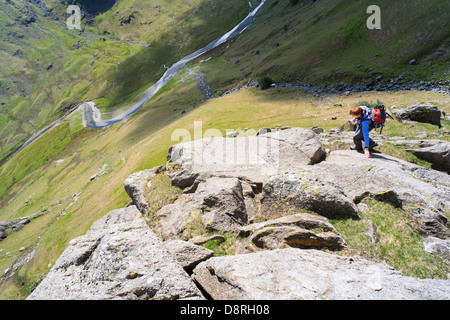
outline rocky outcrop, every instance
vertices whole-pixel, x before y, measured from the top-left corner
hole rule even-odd
[[[198,265],[193,272],[193,278],[212,299],[223,300],[270,300],[327,299],[344,300],[348,299],[363,300],[416,300],[421,299],[440,300],[447,300],[450,294],[450,281],[444,280],[423,280],[404,276],[399,272],[388,266],[371,262],[357,257],[345,257],[314,250],[304,250],[288,248],[242,255],[219,257],[212,258]]]
[[[324,217],[341,218],[349,217],[358,218],[357,204],[367,197],[389,203],[398,208],[408,209],[415,216],[422,227],[424,234],[444,239],[450,236],[447,219],[443,212],[450,206],[450,177],[440,172],[428,169],[385,155],[373,154],[372,158],[367,159],[361,154],[348,150],[332,151],[324,161],[309,166],[303,163],[319,160],[295,161],[281,164],[276,173],[256,182],[251,180],[253,170],[225,174],[220,167],[211,166],[209,171],[192,171],[193,158],[187,156],[193,145],[184,144],[172,147],[169,152],[168,172],[173,184],[184,188],[185,194],[174,203],[164,207],[157,213],[159,232],[164,239],[180,239],[187,240],[196,235],[192,233],[192,225],[200,226],[204,230],[237,233],[255,218],[255,214],[268,220],[301,212],[305,210],[312,211]],[[303,130],[288,129],[275,132],[287,138],[283,142],[300,140],[306,135]],[[280,154],[287,158],[290,151],[302,153],[301,144],[290,143],[283,148],[279,147]],[[194,149],[209,150],[212,139],[195,141],[197,145]],[[283,243],[288,236],[274,228],[271,233]],[[309,135],[317,145],[314,150],[320,150],[324,147],[317,141],[316,134]],[[216,141],[246,141],[247,138],[229,138]],[[257,136],[262,137],[272,134],[271,132]],[[262,179],[265,175],[259,175],[256,179]],[[295,145],[294,149],[288,148]]]
[[[348,150],[331,151],[324,160],[324,148],[317,135],[309,130],[295,128],[261,133],[257,136],[247,137],[205,139],[170,147],[167,166],[134,173],[123,183],[134,205],[111,212],[95,223],[85,235],[72,241],[42,282],[28,299],[205,299],[368,299],[449,299],[450,280],[422,280],[404,276],[393,268],[356,257],[335,254],[347,248],[347,242],[328,219],[358,219],[367,204],[362,202],[367,196],[408,211],[421,227],[425,249],[448,259],[450,232],[445,214],[450,206],[450,177],[445,173],[421,167],[392,157],[375,153],[368,159],[362,154]],[[151,231],[141,215],[146,215],[149,207],[145,195],[156,175],[167,175],[173,185],[183,190],[175,201],[152,213]],[[213,257],[214,252],[202,246],[226,244],[232,247],[235,256]],[[367,227],[367,239],[374,245],[378,244],[377,228],[371,220],[361,220]],[[235,162],[223,162],[224,150],[230,151]],[[252,143],[270,142],[270,148],[258,148]],[[315,250],[323,249],[334,254]]]
[[[205,229],[234,232],[246,223],[245,210],[250,224],[255,213],[249,214],[256,206],[258,215],[270,220],[282,216],[309,210],[322,216],[335,218],[342,217],[358,218],[357,204],[367,197],[392,204],[396,207],[409,209],[422,226],[422,230],[426,235],[439,237],[444,239],[449,237],[448,220],[443,213],[450,204],[450,181],[449,176],[440,172],[428,169],[385,155],[373,154],[372,158],[367,159],[361,154],[351,151],[340,150],[331,152],[326,160],[312,165],[305,165],[294,161],[289,165],[279,167],[278,173],[265,178],[262,182],[255,182],[250,180],[251,175],[238,176],[235,181],[235,185],[247,186],[248,193],[242,198],[241,192],[231,191],[231,187],[221,188],[216,187],[221,185],[226,186],[227,176],[218,168],[208,172],[198,173],[190,179],[181,179],[186,183],[180,184],[180,176],[189,176],[192,172],[183,168],[188,161],[175,161],[180,167],[171,173],[172,182],[185,188],[185,192],[193,193],[187,199],[163,209],[158,213],[165,218],[161,223],[166,230],[170,226],[169,219],[177,226],[194,220],[192,213],[200,219]],[[209,197],[217,202],[220,198],[226,199],[216,211],[211,201],[205,200],[205,189],[217,196]],[[294,135],[302,131],[289,129],[277,132],[285,134],[295,141]],[[271,233],[284,243],[287,234],[273,229]],[[185,146],[175,146],[171,148],[172,154],[185,154]],[[231,218],[233,209],[243,218],[239,221]],[[196,147],[205,150],[211,141],[206,139],[205,145]],[[225,195],[228,188],[229,194],[235,196],[234,201]],[[214,184],[204,182],[214,176]],[[184,212],[184,219],[181,214],[173,214],[179,211]],[[263,137],[272,133],[264,133],[257,137]],[[228,141],[237,141],[244,138],[235,138]],[[197,204],[193,205],[193,199],[197,199]],[[232,208],[224,209],[228,203]],[[244,200],[245,206],[238,206]],[[172,232],[171,237],[177,234]],[[195,192],[199,187],[201,191]]]
[[[83,236],[71,241],[46,277],[27,299],[32,300],[58,300],[151,299],[200,299],[204,297],[187,274],[165,247],[162,242],[149,228],[142,218],[140,213],[135,206],[114,210],[92,225],[91,229]]]
[[[201,224],[203,229],[229,232],[237,234],[242,226],[248,224],[255,214],[254,199],[255,195],[261,192],[262,181],[266,178],[288,168],[293,162],[307,165],[319,162],[323,157],[325,151],[316,134],[309,130],[298,128],[275,131],[250,137],[204,139],[188,143],[176,145],[170,148],[168,158],[168,172],[173,185],[183,188],[185,193],[177,202],[164,207],[157,212],[159,232],[164,239],[172,239],[177,238],[186,240],[193,236],[191,229],[194,224]]]
[[[34,219],[39,217],[45,214],[46,212],[45,210],[29,216],[23,217],[9,221],[0,221],[0,241],[4,240],[6,238],[11,234],[15,232],[19,231],[23,228]]]

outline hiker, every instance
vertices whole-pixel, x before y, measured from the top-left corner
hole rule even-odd
[[[359,151],[363,151],[362,141],[364,141],[364,145],[365,149],[364,152],[366,157],[370,158],[370,150],[378,145],[374,140],[370,138],[369,133],[374,127],[372,117],[370,113],[367,108],[358,106],[354,108],[350,111],[350,114],[353,118],[353,122],[357,122],[357,126],[353,140],[354,140],[355,145],[350,147],[350,149]]]

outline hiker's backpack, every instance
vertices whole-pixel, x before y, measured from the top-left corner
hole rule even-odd
[[[371,126],[376,130],[380,129],[380,134],[381,134],[385,124],[387,114],[386,113],[384,105],[380,104],[373,108],[370,108],[365,106],[361,106],[361,107],[366,115],[367,113],[367,118],[368,120],[372,120],[372,122]]]

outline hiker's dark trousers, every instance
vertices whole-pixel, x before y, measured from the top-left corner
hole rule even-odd
[[[361,150],[363,149],[364,145],[364,139],[363,135],[362,126],[358,125],[355,132],[354,138],[353,138],[356,149]],[[369,147],[375,145],[376,143],[374,140],[369,137]],[[369,133],[372,129],[374,128],[370,128]]]

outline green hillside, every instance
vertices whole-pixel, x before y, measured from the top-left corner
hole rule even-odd
[[[164,72],[164,64],[169,65],[232,28],[248,12],[248,4],[237,1],[196,1],[183,5],[165,1],[153,2],[151,7],[140,1],[121,1],[105,12],[98,9],[95,16],[83,10],[82,30],[70,30],[64,25],[68,15],[65,11],[69,2],[59,1],[41,1],[50,11],[60,18],[59,23],[51,18],[46,10],[39,6],[24,0],[0,0],[0,40],[2,44],[0,70],[0,138],[0,160],[22,145],[30,136],[63,115],[84,100],[103,98],[113,106],[133,96],[133,92],[156,81]],[[115,12],[137,16],[128,23],[122,23],[122,17]],[[207,28],[212,22],[216,23],[214,28]]]
[[[324,0],[320,1],[299,1],[292,7],[289,1],[269,1],[251,27],[237,40],[233,41],[229,48],[216,51],[215,59],[209,63],[212,71],[208,75],[208,80],[214,88],[228,87],[244,79],[254,79],[264,74],[277,82],[306,83],[321,86],[342,82],[362,85],[381,83],[388,84],[402,75],[403,84],[426,81],[449,84],[449,62],[450,30],[448,26],[450,5],[444,1],[375,1],[381,10],[381,30],[369,30],[365,24],[370,15],[365,12],[374,1]],[[408,63],[415,58],[417,64]]]
[[[378,1],[382,14],[382,30],[369,30],[365,24],[370,15],[366,13],[367,7],[373,3],[369,1],[328,0],[314,1],[268,1],[261,10],[258,17],[245,33],[208,55],[213,58],[201,68],[207,75],[207,83],[217,92],[222,92],[262,76],[268,76],[277,82],[306,83],[318,86],[333,85],[337,83],[354,84],[365,86],[395,83],[399,85],[418,84],[422,82],[437,83],[448,86],[450,78],[448,72],[450,65],[448,52],[450,43],[450,31],[444,27],[449,19],[449,5],[441,1],[398,1],[394,4],[389,1]],[[179,22],[172,27],[165,26],[167,21],[157,22],[164,26],[151,33],[147,32],[149,26],[142,21],[160,21],[160,13],[153,10],[158,4],[148,10],[138,9],[138,1],[127,5],[125,1],[118,3],[110,10],[95,17],[95,25],[99,33],[110,34],[121,39],[133,39],[147,42],[149,46],[125,61],[115,70],[108,72],[104,79],[98,79],[90,94],[91,98],[103,98],[100,106],[113,107],[127,100],[129,94],[151,84],[150,78],[156,80],[164,71],[163,65],[169,66],[183,56],[199,48],[244,17],[249,8],[243,0],[240,7],[232,2],[221,3],[217,8],[202,1],[194,13],[177,17]],[[129,24],[120,25],[117,16],[137,15]],[[219,19],[210,16],[211,10],[220,10]],[[204,21],[205,25],[211,26],[205,34],[199,21]],[[424,25],[416,22],[420,20],[428,22]],[[416,64],[410,64],[410,60],[415,60]],[[183,33],[179,30],[190,30]]]
[[[83,100],[83,96],[90,84],[109,68],[137,51],[136,46],[122,44],[116,41],[108,40],[92,33],[81,35],[75,30],[70,30],[64,25],[50,18],[46,11],[30,2],[21,0],[9,1],[1,0],[0,5],[0,41],[1,45],[0,82],[0,160],[24,143],[30,136],[66,113]]]

